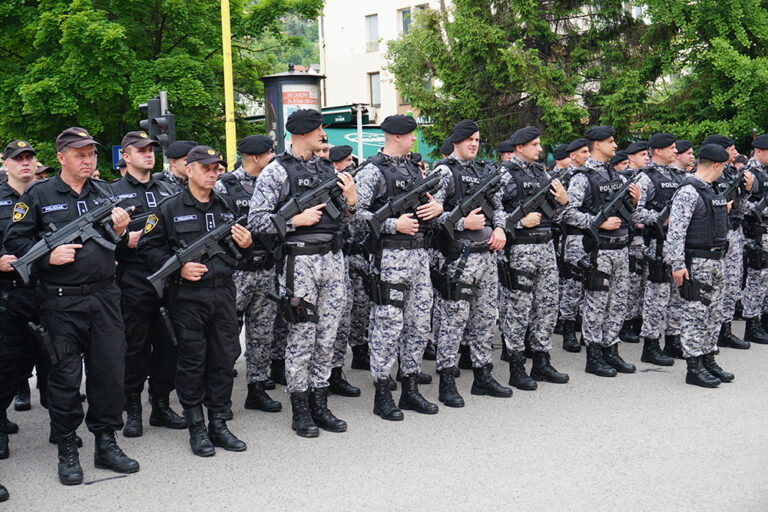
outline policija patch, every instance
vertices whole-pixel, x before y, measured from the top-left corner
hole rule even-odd
[[[157,216],[153,214],[151,214],[147,219],[144,229],[144,233],[148,233],[157,225],[158,221],[159,220]]]
[[[23,219],[27,215],[29,208],[25,203],[21,202],[16,203],[13,209],[12,222],[17,222]]]

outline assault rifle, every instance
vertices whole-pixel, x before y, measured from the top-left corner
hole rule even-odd
[[[744,174],[745,170],[743,166],[736,175],[734,179],[724,191],[723,194],[728,201],[732,201],[737,194],[739,189],[744,183]]]
[[[434,194],[438,189],[443,176],[439,173],[432,173],[422,181],[416,184],[409,189],[395,196],[374,212],[367,222],[372,238],[378,240],[381,235],[381,225],[386,219],[394,217],[396,218],[411,211],[418,206],[427,203],[426,193]]]
[[[588,236],[597,247],[599,243],[599,226],[610,217],[617,216],[626,221],[630,221],[633,212],[635,208],[632,203],[632,199],[629,193],[629,188],[634,182],[627,179],[626,183],[611,196],[603,208],[601,209],[587,228],[583,230],[586,236]]]
[[[78,240],[83,243],[91,239],[109,251],[113,251],[122,238],[113,231],[111,224],[111,213],[114,208],[124,201],[124,198],[116,199],[107,197],[102,204],[71,221],[59,228],[51,223],[49,231],[22,256],[11,264],[25,284],[28,285],[30,280],[30,271],[33,264],[44,257],[48,256],[55,248],[62,245],[74,243]],[[111,240],[105,239],[102,233],[95,229],[97,225],[101,227]]]
[[[287,236],[287,220],[309,208],[325,203],[324,211],[330,218],[334,220],[340,217],[342,208],[344,208],[346,203],[343,194],[343,190],[338,186],[339,180],[336,174],[325,178],[317,178],[317,182],[311,189],[290,198],[271,218],[273,224],[281,240]],[[352,164],[341,172],[347,172],[354,177],[357,172],[356,167]]]
[[[217,255],[221,257],[229,264],[233,266],[243,257],[233,244],[231,237],[231,228],[236,224],[245,222],[247,217],[243,216],[235,220],[220,225],[214,228],[187,245],[179,249],[154,273],[147,278],[156,291],[159,297],[163,297],[163,292],[167,278],[181,269],[186,263],[199,261],[204,257],[210,259]],[[222,247],[222,243],[227,245],[226,249]]]
[[[528,214],[532,212],[540,212],[544,215],[550,218],[554,217],[557,206],[557,202],[554,196],[551,192],[551,180],[543,185],[517,206],[507,219],[506,231],[510,233],[514,233],[514,226]]]
[[[492,219],[494,211],[489,199],[501,188],[501,179],[505,171],[503,168],[492,173],[476,186],[471,188],[466,195],[447,215],[446,219],[442,222],[442,226],[449,237],[453,240],[455,227],[459,220],[467,216],[474,210],[478,208],[482,208],[482,212],[487,218]]]

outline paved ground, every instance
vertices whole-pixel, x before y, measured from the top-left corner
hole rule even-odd
[[[148,409],[145,409],[145,435],[138,439],[117,438],[127,453],[141,461],[141,472],[124,477],[92,467],[93,437],[80,427],[86,446],[80,451],[87,485],[66,488],[56,481],[56,448],[47,443],[47,414],[36,401],[31,412],[8,411],[23,431],[11,437],[11,458],[0,462],[0,481],[9,488],[12,497],[0,509],[18,511],[153,510],[404,510],[418,508],[425,510],[634,511],[768,511],[765,470],[768,453],[766,368],[768,346],[755,346],[747,352],[725,349],[719,358],[722,366],[738,374],[735,382],[710,391],[683,384],[684,362],[666,370],[639,363],[640,345],[622,345],[625,358],[638,364],[638,374],[607,379],[584,374],[584,355],[554,350],[554,365],[571,374],[571,382],[563,386],[544,384],[535,392],[516,391],[510,400],[470,396],[471,377],[467,372],[457,381],[468,405],[462,409],[442,408],[436,417],[406,412],[405,422],[384,422],[371,414],[373,389],[368,373],[347,369],[349,379],[364,389],[361,399],[331,397],[331,409],[350,424],[345,434],[322,433],[318,439],[300,439],[290,429],[289,400],[280,387],[271,394],[283,403],[284,411],[274,415],[242,409],[245,392],[243,360],[238,361],[232,430],[249,444],[247,452],[239,454],[219,450],[213,458],[201,459],[191,455],[185,433],[147,426]],[[432,401],[437,399],[437,382],[421,389]],[[495,375],[506,381],[506,365],[497,361]],[[434,373],[434,362],[428,362],[425,369]]]

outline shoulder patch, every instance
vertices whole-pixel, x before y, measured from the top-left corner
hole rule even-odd
[[[17,222],[23,219],[27,215],[29,208],[24,202],[19,202],[13,207],[12,222]]]
[[[149,233],[157,224],[159,220],[157,216],[154,214],[152,214],[148,216],[144,229],[144,233]]]

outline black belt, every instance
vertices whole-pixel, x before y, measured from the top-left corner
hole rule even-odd
[[[491,248],[488,244],[484,244],[480,245],[475,245],[470,247],[470,253],[483,253],[490,252]]]
[[[108,286],[115,281],[113,276],[100,282],[71,286],[57,285],[53,283],[44,283],[42,287],[47,297],[80,296],[91,295]]]
[[[416,239],[407,240],[389,239],[381,239],[381,249],[398,249],[411,250],[420,249],[425,247],[425,243],[424,238],[420,238]]]
[[[603,237],[599,237],[600,239],[598,246],[598,250],[617,250],[622,249],[628,246],[630,242],[629,236],[624,237],[610,238],[604,239]]]
[[[577,236],[575,235],[581,236],[584,234],[582,230],[571,225],[566,225],[565,231],[566,235],[571,236]]]
[[[529,234],[511,237],[507,238],[510,245],[533,244],[542,244],[547,243],[553,239],[553,234],[550,232],[537,235]]]
[[[717,260],[724,258],[728,250],[724,248],[717,248],[709,250],[705,249],[685,249],[685,254],[686,258],[697,258]]]
[[[293,245],[288,243],[283,245],[283,254],[296,256],[299,255],[307,255],[326,254],[333,251],[335,253],[341,250],[343,244],[340,237],[336,236],[333,240],[324,243],[308,244],[301,246]]]
[[[274,262],[269,258],[260,258],[259,260],[249,261],[239,263],[235,268],[235,270],[244,271],[252,271],[250,272],[268,270],[274,266]]]
[[[186,287],[203,288],[215,288],[233,283],[232,276],[226,276],[228,277],[223,277],[203,280],[199,281],[192,281],[181,278],[177,281],[178,285]]]

